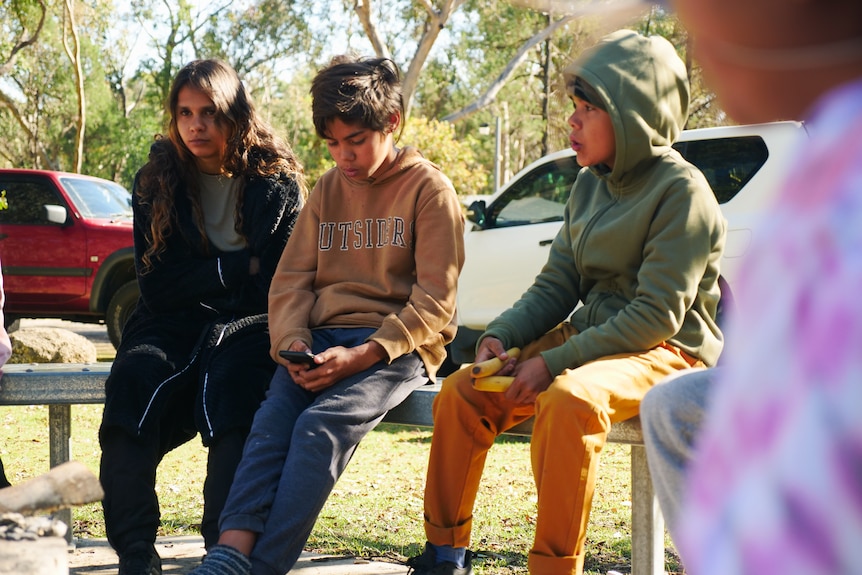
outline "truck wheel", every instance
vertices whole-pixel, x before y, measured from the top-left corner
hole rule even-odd
[[[105,318],[109,338],[115,348],[118,348],[121,340],[123,328],[126,322],[136,307],[140,293],[137,281],[133,280],[121,286],[113,295],[108,305]]]

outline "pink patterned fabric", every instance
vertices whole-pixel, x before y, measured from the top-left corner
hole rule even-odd
[[[802,146],[778,203],[766,216],[766,233],[757,237],[737,292],[738,312],[728,332],[727,368],[714,390],[708,420],[689,479],[689,500],[680,519],[680,549],[691,575],[836,575],[862,573],[862,80],[832,92],[820,101],[807,125],[812,138]]]
[[[2,375],[2,367],[11,356],[12,351],[10,339],[5,329],[3,321],[4,317],[3,307],[5,302],[5,295],[3,288],[2,272],[0,272],[0,375]]]

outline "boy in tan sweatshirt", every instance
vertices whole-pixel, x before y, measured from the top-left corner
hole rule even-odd
[[[401,125],[403,111],[398,71],[389,59],[355,59],[340,57],[317,75],[312,85],[314,123],[337,165],[316,183],[278,266],[270,291],[269,323],[272,357],[280,363],[266,398],[257,415],[221,521],[221,538],[194,574],[239,574],[282,575],[293,567],[327,498],[361,439],[393,408],[436,373],[445,356],[444,346],[455,334],[455,289],[464,258],[462,211],[450,180],[413,148],[396,149],[393,134]],[[281,351],[312,352],[312,365],[284,360]]]

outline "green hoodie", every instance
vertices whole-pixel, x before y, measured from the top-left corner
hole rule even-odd
[[[579,332],[559,347],[541,353],[553,376],[604,356],[647,350],[667,342],[714,366],[724,341],[715,320],[719,295],[719,262],[725,239],[725,222],[713,193],[702,173],[671,148],[688,118],[689,87],[685,68],[669,41],[625,30],[610,34],[582,55],[563,72],[570,96],[577,76],[594,88],[613,123],[616,146],[614,169],[602,165],[581,169],[569,197],[562,227],[553,244],[546,265],[520,300],[489,325],[483,337],[494,336],[507,347],[526,345],[563,321],[574,309],[569,321]]]

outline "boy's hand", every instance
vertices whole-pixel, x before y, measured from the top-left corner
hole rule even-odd
[[[378,362],[387,359],[387,355],[384,349],[378,343],[371,341],[352,348],[336,346],[323,351],[315,355],[319,366],[312,368],[301,366],[295,370],[289,367],[288,369],[295,383],[307,391],[318,392],[349,376],[364,370]]]
[[[499,339],[492,337],[487,337],[481,340],[474,362],[479,363],[495,357],[499,359],[503,362],[503,367],[494,375],[511,375],[517,360],[509,356],[505,347]]]
[[[285,360],[282,362],[295,382],[297,377],[301,377],[301,374],[311,369],[315,369],[317,368],[300,363],[296,363]],[[288,348],[289,351],[306,352],[313,353],[311,349],[301,340],[294,340]],[[321,360],[316,357],[315,360],[319,362]]]
[[[529,359],[519,362],[513,371],[515,378],[505,393],[506,399],[521,404],[530,404],[535,402],[538,395],[549,387],[553,379],[541,355],[537,355]]]

